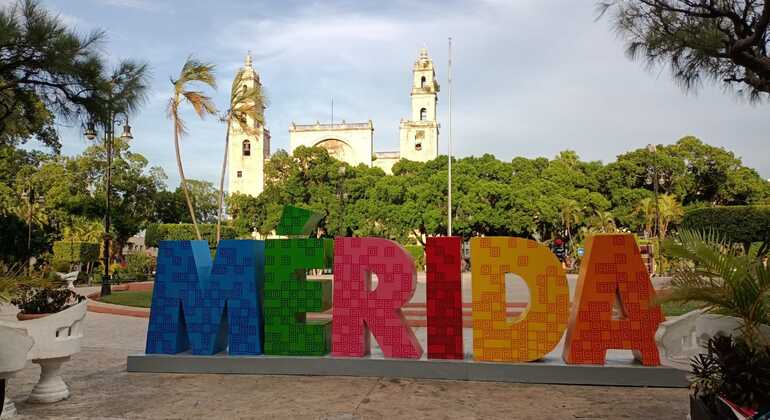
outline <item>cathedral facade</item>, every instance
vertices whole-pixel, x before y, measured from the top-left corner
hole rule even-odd
[[[378,167],[390,174],[394,164],[401,159],[424,162],[435,159],[438,155],[439,127],[436,110],[440,87],[436,79],[435,68],[426,48],[422,48],[412,68],[411,104],[410,115],[399,122],[399,151],[374,152],[374,128],[372,121],[351,123],[344,121],[325,124],[317,121],[313,124],[297,124],[292,122],[289,127],[290,154],[299,146],[325,148],[332,157],[353,165],[363,164],[372,167]],[[228,156],[229,166],[229,191],[257,196],[264,190],[264,165],[269,158],[270,142],[269,130],[258,123],[250,121],[256,131],[257,135],[248,135],[236,127],[231,127]],[[250,56],[246,58],[246,65],[242,70],[249,76],[246,83],[260,83],[259,77],[253,69]]]

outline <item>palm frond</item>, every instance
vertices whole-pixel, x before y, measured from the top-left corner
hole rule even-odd
[[[770,271],[760,260],[741,253],[739,248],[728,242],[720,235],[712,231],[701,232],[682,229],[675,237],[665,242],[664,249],[669,256],[680,260],[680,266],[674,271],[670,293],[664,300],[671,301],[700,302],[704,309],[741,318],[743,322],[742,331],[748,341],[756,342],[760,338],[758,333],[759,325],[770,323]]]
[[[215,66],[213,64],[205,63],[191,56],[190,55],[184,64],[178,79],[173,82],[178,93],[184,92],[184,87],[189,83],[201,83],[209,86],[213,88],[217,87],[216,79],[214,75]]]
[[[185,91],[181,94],[187,102],[191,104],[196,114],[201,118],[203,118],[208,115],[216,115],[217,111],[216,107],[212,99],[199,91]]]

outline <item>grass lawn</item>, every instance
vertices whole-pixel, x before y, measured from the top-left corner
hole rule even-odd
[[[665,302],[661,304],[665,316],[679,316],[699,308],[700,304],[693,302],[686,303],[676,302]]]
[[[110,295],[98,299],[102,302],[119,305],[145,308],[149,308],[151,305],[152,295],[152,291],[125,291],[121,292],[114,292]]]

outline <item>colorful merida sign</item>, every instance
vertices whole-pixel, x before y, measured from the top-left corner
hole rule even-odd
[[[206,241],[162,241],[160,246],[146,349],[146,354],[176,354],[188,350],[197,355],[211,355],[226,351],[231,355],[298,355],[362,357],[370,353],[369,331],[387,358],[420,358],[424,351],[400,310],[414,296],[417,275],[412,257],[396,242],[380,238],[350,238],[322,239],[308,238],[321,217],[309,211],[287,206],[276,232],[290,239],[248,240],[222,240],[213,263]],[[509,237],[471,238],[473,351],[475,361],[524,362],[537,360],[551,352],[566,332],[563,358],[569,364],[603,364],[607,349],[631,349],[644,365],[660,365],[654,336],[663,316],[633,235],[625,234],[594,235],[588,239],[572,308],[566,275],[556,257],[546,247],[531,240]],[[460,259],[461,239],[456,237],[428,238],[426,246],[427,355],[429,359],[463,359],[463,342]],[[529,308],[514,322],[507,321],[504,274],[513,272],[525,280],[531,294]],[[306,271],[333,267],[334,281],[306,281]],[[332,320],[307,320],[306,313],[332,310]],[[613,319],[612,308],[618,296],[624,312],[623,319]],[[377,287],[371,288],[372,273],[378,278]]]

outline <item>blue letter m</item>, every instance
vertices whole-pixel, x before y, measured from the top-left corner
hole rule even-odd
[[[221,240],[213,265],[207,241],[181,241],[161,241],[159,251],[146,348],[146,354],[175,354],[191,349],[194,355],[213,355],[228,348],[229,354],[248,355],[262,354],[263,333],[261,303],[262,297],[264,257],[264,242],[252,240]]]

